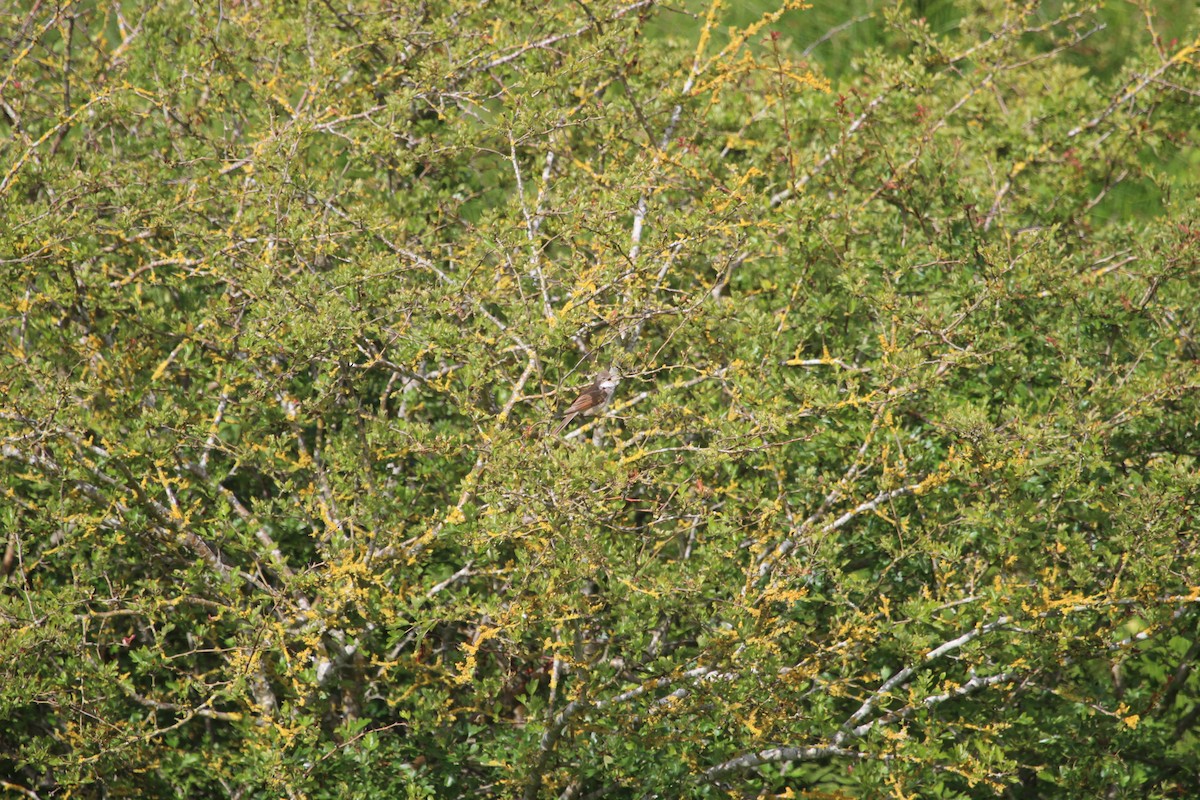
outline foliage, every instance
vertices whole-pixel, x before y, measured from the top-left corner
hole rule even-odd
[[[855,26],[807,22],[831,11],[788,1],[761,11],[615,0],[568,3],[21,2],[0,13],[1,469],[7,551],[0,588],[0,779],[24,796],[451,796],[1172,797],[1196,793],[1200,578],[1196,549],[1200,404],[1197,18],[1187,2],[1164,24],[1150,4],[943,2],[934,26],[912,7],[871,4],[872,41],[840,46]],[[547,436],[552,414],[609,361],[626,375],[606,413]]]

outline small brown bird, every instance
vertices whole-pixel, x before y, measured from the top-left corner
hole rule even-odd
[[[562,414],[562,419],[552,432],[551,436],[557,436],[577,415],[592,416],[603,410],[609,402],[620,380],[620,374],[614,364],[607,369],[600,372],[596,377],[592,385],[584,389],[577,398]]]

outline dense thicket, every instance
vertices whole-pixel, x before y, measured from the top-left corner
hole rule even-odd
[[[1198,795],[1200,412],[1197,15],[1191,3],[942,2],[929,20],[918,7],[738,9],[619,0],[575,2],[17,2],[0,11],[0,512],[6,547],[0,600],[0,786],[28,797],[748,797],[1173,797]],[[607,412],[548,435],[554,413],[610,362],[625,375]]]

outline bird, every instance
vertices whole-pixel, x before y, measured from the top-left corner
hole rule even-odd
[[[602,370],[591,385],[583,390],[570,406],[561,414],[561,420],[552,432],[550,436],[557,436],[577,415],[591,416],[600,412],[607,406],[620,380],[620,373],[615,365],[610,365],[608,369]]]

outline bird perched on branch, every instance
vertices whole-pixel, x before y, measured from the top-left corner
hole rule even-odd
[[[602,370],[591,385],[583,390],[570,406],[561,415],[562,419],[550,434],[555,437],[578,415],[591,416],[601,412],[608,404],[620,380],[620,373],[615,365],[611,365],[608,369]]]

